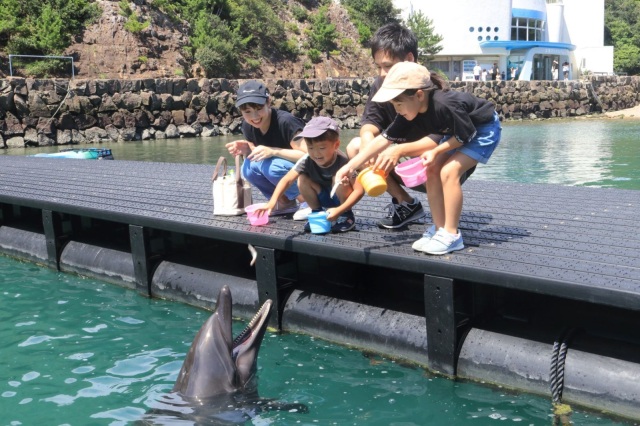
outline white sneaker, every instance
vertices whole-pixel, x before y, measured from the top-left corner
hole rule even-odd
[[[431,225],[430,227],[426,229],[421,238],[413,243],[412,248],[417,251],[423,251],[423,249],[430,241],[436,233],[436,229],[435,225]]]
[[[293,218],[293,220],[298,221],[307,220],[308,215],[310,214],[312,210],[308,205],[306,202],[302,202],[299,206],[298,210],[294,213]]]
[[[463,239],[461,233],[455,234],[451,234],[442,228],[440,228],[435,235],[431,238],[429,242],[422,247],[421,251],[428,254],[437,255],[441,255],[464,249]]]

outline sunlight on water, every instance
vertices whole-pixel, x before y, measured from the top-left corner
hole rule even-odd
[[[179,303],[143,298],[132,291],[97,281],[60,273],[0,256],[0,349],[3,361],[0,371],[0,412],[6,425],[126,425],[139,419],[152,407],[156,406],[171,389],[193,337],[210,313]],[[295,424],[314,425],[491,425],[495,424],[548,425],[552,423],[550,399],[469,383],[463,383],[429,375],[422,369],[335,345],[304,335],[268,333],[260,351],[259,370],[259,396],[289,403],[302,403],[309,407],[308,413],[274,411],[259,413],[246,423],[254,426]],[[607,425],[622,424],[592,413],[574,412],[571,420],[578,425]],[[237,333],[246,325],[237,321],[233,329]]]

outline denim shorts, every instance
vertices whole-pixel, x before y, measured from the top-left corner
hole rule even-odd
[[[493,121],[476,126],[476,135],[471,141],[456,149],[449,152],[453,154],[456,150],[481,163],[486,164],[500,141],[502,127],[501,127],[498,114],[494,112]],[[446,136],[442,139],[441,143],[452,137]]]
[[[318,195],[318,199],[320,204],[323,208],[330,208],[337,207],[341,204],[336,194],[330,198],[330,189],[324,188],[326,187],[321,187],[321,191]]]

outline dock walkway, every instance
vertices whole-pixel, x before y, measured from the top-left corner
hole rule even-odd
[[[352,301],[421,315],[426,326],[429,367],[454,376],[464,334],[488,312],[502,312],[507,318],[520,315],[515,308],[505,314],[504,303],[538,311],[558,303],[579,306],[572,316],[587,316],[587,322],[597,323],[601,311],[610,309],[626,318],[637,318],[640,305],[640,191],[600,188],[491,182],[472,178],[464,185],[465,200],[460,226],[466,249],[446,256],[431,256],[411,250],[411,244],[424,232],[426,221],[397,230],[381,230],[374,224],[384,213],[389,196],[365,197],[355,208],[357,231],[336,235],[316,235],[303,233],[304,222],[294,222],[290,216],[272,217],[266,227],[251,227],[245,216],[227,217],[212,216],[211,165],[118,161],[84,161],[6,156],[0,156],[0,204],[2,208],[2,227],[28,228],[44,235],[50,265],[56,266],[67,234],[61,225],[65,217],[82,218],[125,226],[129,231],[127,246],[133,257],[137,289],[146,293],[158,258],[168,254],[166,241],[172,234],[214,241],[223,255],[227,246],[229,256],[244,252],[242,277],[256,276],[261,298],[276,298],[277,320],[281,322],[287,296],[297,289],[331,293],[332,286],[338,288],[334,294],[349,294]],[[254,271],[248,266],[247,243],[256,247],[259,258]],[[152,235],[163,234],[164,249],[155,253]],[[358,283],[340,283],[340,274]],[[637,334],[625,339],[640,342]],[[315,283],[305,285],[305,276]],[[261,198],[254,190],[254,201]],[[114,232],[111,238],[125,235]],[[376,295],[365,293],[375,288]]]

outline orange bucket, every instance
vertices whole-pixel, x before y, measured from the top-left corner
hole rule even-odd
[[[370,196],[376,197],[384,193],[387,189],[386,176],[385,171],[377,169],[375,170],[371,167],[367,167],[359,173],[357,179],[363,187],[367,194]]]

